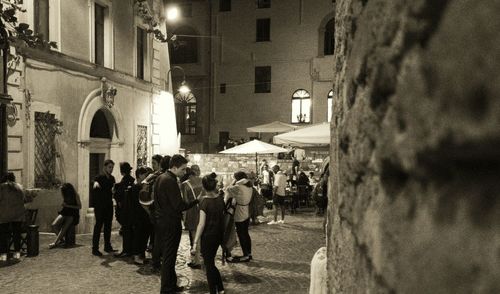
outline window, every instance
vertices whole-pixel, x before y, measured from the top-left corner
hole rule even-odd
[[[91,138],[99,138],[112,139],[112,135],[108,120],[103,110],[98,110],[94,115],[94,116],[91,122],[90,135]]]
[[[271,0],[257,0],[257,8],[270,8],[271,6]]]
[[[56,183],[56,158],[55,137],[57,132],[55,115],[48,112],[35,112],[35,187],[40,188],[48,188],[54,186]]]
[[[147,150],[148,148],[148,130],[147,126],[139,125],[137,125],[136,134],[137,146],[136,150],[137,158],[136,167],[147,166],[148,154]]]
[[[222,12],[231,11],[231,0],[219,0],[219,11]]]
[[[331,121],[332,113],[333,95],[333,90],[330,90],[328,94],[327,100],[328,106],[327,117],[327,121],[329,122]]]
[[[179,4],[180,9],[182,17],[192,17],[192,3],[183,3]]]
[[[268,18],[264,19],[257,19],[256,26],[256,41],[259,42],[266,41],[270,41],[270,20],[271,19]]]
[[[136,50],[137,50],[136,55],[136,62],[137,78],[144,79],[145,77],[145,72],[146,72],[145,68],[147,65],[147,55],[148,49],[147,38],[147,34],[145,30],[139,27],[137,27],[137,31]]]
[[[196,100],[195,96],[191,93],[184,95],[178,92],[175,96],[175,102],[176,116],[178,132],[184,135],[195,135],[197,126],[197,117]]]
[[[310,121],[311,100],[309,92],[303,89],[299,89],[293,93],[292,98],[292,123],[309,123]]]
[[[332,18],[326,25],[325,29],[324,40],[324,55],[332,55],[334,54],[335,44],[335,26],[334,19]]]
[[[255,67],[255,93],[270,93],[271,91],[271,66],[262,66],[258,67]]]
[[[96,64],[104,66],[105,44],[105,21],[106,7],[100,5],[95,2],[94,26],[95,31],[94,34],[94,49],[95,57],[94,61]]]
[[[226,83],[221,83],[220,86],[220,93],[222,94],[226,93]]]
[[[49,0],[35,0],[34,3],[34,29],[35,33],[42,35],[44,40],[49,40]]]
[[[198,63],[198,49],[197,32],[193,28],[186,26],[182,26],[174,31],[173,34],[177,35],[177,38],[175,42],[169,42],[169,49],[171,61],[172,64]]]

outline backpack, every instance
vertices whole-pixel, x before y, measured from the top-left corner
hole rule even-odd
[[[154,201],[153,188],[155,182],[159,175],[155,174],[152,174],[142,182],[142,187],[140,191],[139,192],[139,203],[142,205],[148,206],[152,205]]]

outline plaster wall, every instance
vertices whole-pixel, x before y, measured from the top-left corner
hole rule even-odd
[[[498,178],[500,167],[498,144],[500,140],[500,81],[500,37],[499,2],[463,0],[434,1],[340,0],[336,2],[336,32],[334,102],[334,117],[332,121],[332,131],[327,240],[328,254],[328,293],[500,293],[500,189]]]
[[[214,84],[217,88],[220,83],[226,83],[226,94],[221,94],[218,90],[214,92],[213,111],[214,124],[211,129],[211,144],[217,144],[219,131],[229,131],[232,138],[247,138],[254,135],[246,132],[247,127],[277,120],[291,123],[291,96],[296,89],[305,89],[310,93],[312,100],[311,123],[326,121],[326,99],[328,92],[332,87],[333,74],[332,76],[333,58],[325,58],[320,62],[316,61],[320,51],[318,47],[320,35],[319,30],[324,18],[329,18],[334,10],[334,5],[329,1],[273,1],[270,9],[257,9],[254,1],[233,1],[230,12],[218,12],[218,6],[214,8],[214,33],[221,37],[221,44],[213,47],[214,53]],[[254,93],[255,66],[271,66],[272,81],[271,93]],[[270,42],[256,42],[256,21],[260,18],[271,18]],[[321,64],[332,64],[328,68]]]

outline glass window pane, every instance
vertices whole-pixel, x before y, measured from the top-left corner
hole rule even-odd
[[[310,122],[311,99],[302,99],[302,108],[303,122],[308,123]]]
[[[299,99],[292,99],[292,123],[298,123],[299,121],[300,112],[301,100]]]
[[[329,122],[331,121],[332,111],[332,98],[328,98],[328,106],[327,117],[327,121]]]

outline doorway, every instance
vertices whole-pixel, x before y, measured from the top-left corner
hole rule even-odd
[[[92,193],[92,189],[95,177],[98,176],[103,168],[103,164],[106,157],[106,153],[90,153],[89,156],[89,207],[92,202],[93,204]]]

